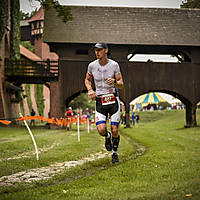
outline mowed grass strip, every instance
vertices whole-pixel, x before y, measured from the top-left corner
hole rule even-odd
[[[95,131],[88,133],[85,131],[80,131],[81,137],[81,142],[78,142],[77,133],[73,131],[68,131],[64,129],[58,130],[32,129],[32,132],[35,138],[38,148],[39,152],[39,161],[36,160],[36,158],[34,146],[30,136],[26,128],[6,128],[0,127],[0,176],[4,176],[29,169],[42,167],[47,166],[54,163],[73,160],[78,160],[82,158],[90,155],[100,151],[103,149],[103,140],[97,135]]]
[[[35,183],[26,186],[24,185],[21,187],[27,189],[18,191],[17,187],[10,187],[2,192],[0,199],[83,199],[119,199],[165,200],[175,199],[180,200],[188,199],[199,200],[200,196],[200,127],[190,128],[184,129],[185,111],[155,111],[153,112],[139,112],[141,120],[139,126],[128,129],[121,128],[121,132],[122,138],[119,150],[121,163],[114,165],[110,164],[110,158],[106,158],[79,166],[69,170],[46,182]],[[144,145],[146,148],[145,154],[134,159],[130,155],[135,153],[135,148],[125,139],[128,137]],[[95,152],[96,149],[101,149],[104,142],[95,132],[94,137],[95,144],[91,144],[90,149]],[[80,157],[80,152],[75,151],[74,158]],[[198,109],[197,114],[197,120],[200,120],[200,113]],[[86,144],[89,136],[85,133]],[[51,151],[48,156],[51,158]],[[131,159],[124,159],[127,157]],[[62,160],[64,158],[57,158]]]

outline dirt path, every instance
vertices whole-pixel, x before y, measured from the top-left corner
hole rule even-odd
[[[57,174],[62,172],[67,169],[78,166],[78,165],[82,165],[87,162],[91,162],[100,159],[104,158],[111,155],[112,154],[104,151],[102,151],[95,154],[92,154],[88,157],[86,157],[82,159],[74,161],[66,161],[59,163],[55,163],[49,166],[40,168],[32,169],[25,171],[19,172],[11,175],[0,177],[0,187],[3,186],[11,186],[16,183],[25,182],[30,183],[28,182],[36,181],[45,180],[49,179]],[[133,140],[129,135],[123,134],[124,138],[135,148],[136,146],[136,152],[131,155],[132,156],[124,157],[121,161],[121,162],[125,162],[136,158],[143,155],[146,151],[146,147],[139,143]]]
[[[82,159],[74,161],[67,161],[59,163],[55,163],[49,166],[40,168],[32,169],[25,171],[19,172],[8,176],[4,176],[0,178],[0,186],[10,186],[16,183],[24,182],[28,182],[44,180],[48,179],[54,176],[59,173],[63,172],[63,171],[72,167],[75,167],[79,165],[82,165],[87,162],[91,162],[105,157],[109,155],[109,153],[107,152],[98,152],[98,153],[90,155],[89,157],[86,157]]]

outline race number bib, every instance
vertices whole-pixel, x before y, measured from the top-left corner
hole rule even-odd
[[[101,99],[102,105],[108,105],[116,103],[115,102],[115,98],[114,94],[108,94],[106,95],[102,95]]]

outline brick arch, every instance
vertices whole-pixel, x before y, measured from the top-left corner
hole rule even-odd
[[[66,99],[65,98],[65,102],[66,108],[68,106],[71,101],[77,97],[82,93],[86,93],[88,91],[86,90],[81,90],[77,92],[72,95]]]
[[[200,73],[200,69],[197,64],[187,63],[153,63],[131,62],[120,62],[121,70],[124,78],[125,88],[120,94],[125,103],[126,107],[127,119],[128,121],[128,113],[130,112],[129,108],[129,104],[131,100],[136,98],[140,94],[146,93],[152,91],[168,91],[167,93],[176,95],[182,100],[186,107],[186,126],[188,127],[197,125],[196,120],[196,104],[198,103],[200,96],[200,92],[198,88],[200,81],[197,75]]]

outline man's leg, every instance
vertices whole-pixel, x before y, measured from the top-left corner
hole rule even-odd
[[[107,151],[112,151],[112,147],[111,134],[108,130],[107,132],[107,128],[106,123],[102,123],[100,124],[99,124],[96,126],[98,131],[100,135],[105,137],[105,147]]]
[[[119,162],[118,155],[117,153],[120,139],[120,137],[118,133],[118,125],[111,125],[112,139],[113,147],[112,162],[113,163],[117,163]]]
[[[98,131],[100,135],[105,137],[105,147],[107,150],[108,151],[112,151],[112,136],[110,132],[108,131],[107,130],[107,124],[106,126],[107,122],[108,112],[104,109],[101,103],[101,99],[97,99],[96,102],[96,109],[95,113],[96,125]]]
[[[112,159],[112,163],[116,163],[119,162],[118,157],[118,156],[117,152],[120,139],[118,132],[118,129],[120,121],[120,104],[119,97],[116,97],[116,102],[113,106],[112,110],[111,111],[111,128],[112,136],[113,150]]]

